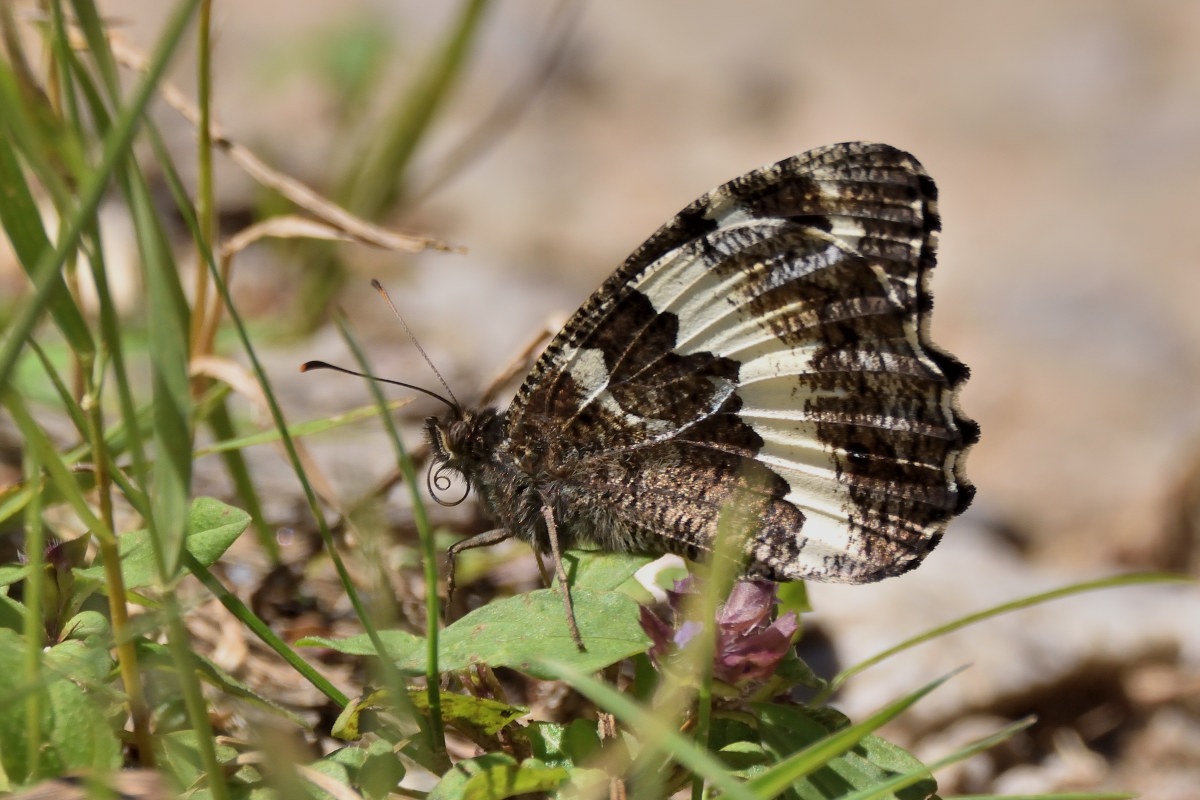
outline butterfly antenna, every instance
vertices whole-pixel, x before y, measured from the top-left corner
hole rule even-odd
[[[313,360],[301,364],[300,371],[305,372],[317,369],[327,369],[380,382],[399,386],[419,392],[436,399],[445,404],[453,411],[457,412],[461,409],[457,404],[434,392],[418,386],[395,380],[383,378],[334,365],[323,361]]]
[[[411,342],[426,362],[445,390],[452,403],[448,402],[452,409],[459,410],[461,406],[445,379],[430,358],[403,317],[397,309],[386,290],[377,279],[372,279],[371,283],[373,287],[383,298],[403,327]],[[433,395],[446,402],[446,400],[437,395]],[[425,392],[432,395],[433,393]]]

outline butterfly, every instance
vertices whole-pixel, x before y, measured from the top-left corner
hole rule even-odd
[[[471,409],[450,401],[448,413],[425,421],[436,476],[457,471],[477,496],[497,528],[451,546],[449,554],[515,537],[552,554],[571,615],[560,552],[577,547],[702,559],[713,552],[723,509],[735,504],[745,508],[744,573],[781,582],[802,579],[855,583],[875,581],[914,569],[939,541],[949,521],[967,507],[975,492],[964,472],[966,452],[979,439],[979,427],[960,412],[957,397],[969,369],[929,340],[930,282],[940,224],[935,185],[914,157],[889,145],[853,142],[818,148],[743,175],[698,198],[656,232],[579,308],[541,354],[507,409]]]

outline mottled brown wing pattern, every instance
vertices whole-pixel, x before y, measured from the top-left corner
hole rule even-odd
[[[937,542],[949,520],[967,506],[974,491],[964,475],[965,452],[978,436],[978,427],[958,411],[957,392],[968,370],[929,341],[930,290],[939,222],[934,184],[913,156],[886,145],[849,143],[821,148],[744,175],[703,196],[656,233],[584,304],[542,354],[505,415],[499,455],[519,465],[553,502],[563,545],[592,540],[609,549],[701,555],[711,549],[721,508],[734,500],[752,503],[758,523],[747,546],[749,572],[771,578],[866,582],[912,569]]]

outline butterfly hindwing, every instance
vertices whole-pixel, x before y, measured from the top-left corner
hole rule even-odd
[[[757,524],[747,548],[750,572],[778,579],[873,580],[910,569],[937,543],[948,520],[967,505],[973,492],[962,471],[965,451],[977,436],[977,427],[957,411],[956,395],[967,369],[928,341],[929,289],[939,223],[934,186],[914,157],[885,145],[850,143],[821,148],[742,176],[700,198],[650,238],[575,314],[542,354],[505,415],[498,455],[519,465],[552,501],[563,543],[592,540],[609,549],[701,555],[710,550],[721,510],[732,502],[751,504]]]

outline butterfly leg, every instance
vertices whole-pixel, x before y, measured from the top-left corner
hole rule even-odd
[[[557,532],[557,528],[552,509],[543,496],[542,514],[546,523],[548,536],[555,567],[556,575],[562,595],[568,626],[573,640],[580,652],[586,652],[575,618],[566,571],[562,561]]]
[[[447,591],[446,608],[448,617],[455,588],[455,567],[457,554],[465,550],[495,545],[512,537],[512,533],[506,529],[500,528],[478,534],[457,542],[447,548],[448,567],[447,572]]]
[[[541,576],[543,585],[549,587],[552,585],[553,579],[546,567],[543,560],[543,553],[536,548],[533,548],[533,554],[537,564],[539,575]]]

